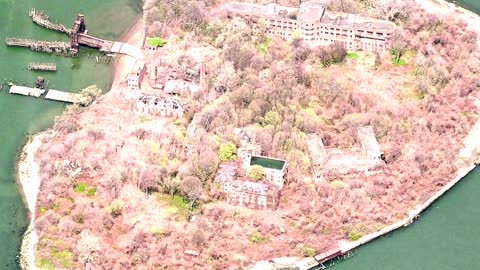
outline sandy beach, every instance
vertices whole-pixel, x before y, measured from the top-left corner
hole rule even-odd
[[[125,55],[121,55],[119,61],[113,65],[113,77],[112,90],[118,89],[120,84],[124,81],[128,73],[132,68],[134,64],[137,59],[133,57]],[[143,45],[145,37],[145,27],[144,16],[140,16],[135,23],[126,33],[121,40],[124,42],[134,46],[134,47],[141,48]]]
[[[41,179],[39,175],[39,165],[35,160],[35,154],[42,144],[42,139],[53,135],[49,132],[42,132],[31,137],[22,150],[19,160],[18,167],[18,179],[23,191],[23,197],[26,203],[28,210],[30,223],[22,241],[21,249],[19,258],[19,262],[22,269],[37,269],[35,265],[34,248],[38,241],[38,237],[34,229],[34,224],[36,209],[36,203],[41,182]]]

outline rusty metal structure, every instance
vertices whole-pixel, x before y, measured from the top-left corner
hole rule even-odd
[[[70,32],[71,44],[71,51],[75,53],[78,52],[79,46],[82,45],[90,47],[99,49],[101,51],[106,52],[110,51],[111,47],[112,47],[114,42],[95,37],[87,34],[85,22],[84,15],[78,14],[74,22]]]

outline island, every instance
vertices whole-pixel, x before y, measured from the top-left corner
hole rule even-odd
[[[114,64],[115,80],[111,90],[85,106],[71,105],[49,130],[33,136],[24,148],[19,163],[19,177],[31,216],[31,223],[24,238],[20,263],[23,269],[313,269],[338,256],[347,255],[356,247],[411,223],[435,200],[445,193],[474,168],[480,157],[480,97],[479,19],[465,21],[469,13],[422,1],[386,1],[324,0],[260,2],[196,1],[173,2],[148,0],[143,2],[143,16],[132,28],[125,44],[137,49]],[[87,92],[99,92],[94,85]]]

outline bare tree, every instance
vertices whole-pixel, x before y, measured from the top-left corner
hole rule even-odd
[[[202,196],[203,192],[201,181],[196,177],[192,176],[186,176],[188,177],[184,178],[180,184],[180,189],[184,197],[185,196],[190,202],[191,208],[193,208],[198,200]]]

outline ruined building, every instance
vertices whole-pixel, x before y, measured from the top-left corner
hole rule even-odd
[[[146,67],[145,62],[137,60],[134,65],[132,69],[127,76],[127,85],[128,89],[134,91],[138,91],[141,89],[141,85],[143,81],[144,77],[146,73]]]
[[[235,162],[229,162],[220,164],[215,181],[225,193],[227,203],[255,209],[265,210],[266,209],[275,209],[277,208],[280,196],[280,189],[273,185],[263,182],[253,182],[239,176],[238,171],[238,164]]]
[[[196,71],[189,69],[189,70],[193,71],[194,75],[191,75],[191,80],[179,79],[174,79],[165,81],[164,86],[164,93],[168,95],[174,95],[191,97],[193,95],[201,91],[205,93],[208,89],[208,79],[207,74],[206,67],[205,63],[200,63],[199,79],[199,83],[196,82],[195,75]]]
[[[255,143],[253,133],[243,129],[235,129],[235,133],[240,141],[240,145],[237,150],[237,161],[221,163],[214,182],[219,185],[222,190],[226,195],[227,203],[255,209],[276,209],[280,198],[280,191],[283,187],[284,183],[284,176],[286,172],[287,162],[283,160],[269,157],[261,156],[261,149],[260,145]],[[263,179],[257,182],[250,180],[245,177],[245,172],[251,165],[259,165],[263,167],[265,175]]]
[[[385,166],[384,158],[377,141],[372,126],[366,126],[357,128],[357,135],[361,145],[345,149],[335,148],[326,149],[320,137],[316,134],[311,134],[307,135],[307,143],[310,155],[313,172],[315,179],[319,180],[323,178],[335,177],[341,175],[357,174],[359,173],[372,174],[377,172]]]
[[[187,96],[193,95],[193,94],[197,93],[200,89],[199,85],[194,83],[189,82],[184,80],[169,80],[165,82],[164,89],[164,93],[168,95]]]
[[[348,50],[361,50],[379,52],[385,51],[389,45],[389,40],[396,28],[395,24],[389,21],[375,19],[358,15],[328,11],[324,2],[316,0],[302,2],[298,8],[286,7],[271,3],[267,5],[249,4],[245,3],[233,2],[226,4],[226,8],[230,16],[236,16],[250,18],[257,20],[263,20],[267,27],[266,31],[268,36],[280,36],[288,40],[292,40],[296,37],[300,37],[308,44],[312,46],[317,46],[328,45],[336,43],[342,44]]]
[[[134,104],[134,108],[136,112],[162,116],[163,117],[182,117],[184,113],[184,109],[178,101],[174,99],[160,97],[149,95],[140,95]]]

